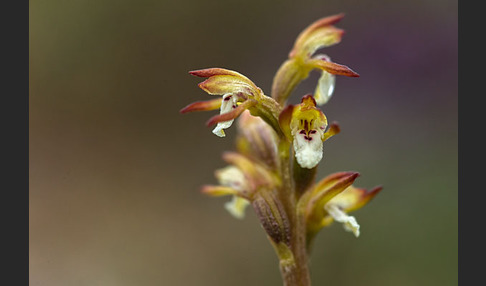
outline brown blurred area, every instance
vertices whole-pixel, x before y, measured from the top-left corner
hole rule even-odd
[[[408,1],[316,1],[193,1],[100,0],[68,1],[30,1],[30,100],[29,109],[30,139],[29,264],[31,285],[104,285],[281,285],[277,259],[251,208],[244,220],[235,220],[222,207],[227,198],[209,198],[199,193],[200,185],[216,183],[212,171],[225,166],[220,154],[225,150],[233,150],[236,127],[229,129],[225,140],[214,136],[204,123],[213,113],[178,114],[187,103],[211,98],[196,86],[201,80],[188,74],[190,70],[212,67],[228,68],[246,75],[269,95],[273,75],[286,57],[298,33],[313,21],[342,11],[347,15],[337,26],[347,31],[342,42],[323,51],[335,62],[349,66],[360,74],[359,78],[338,78],[334,97],[322,108],[329,121],[338,121],[342,132],[324,144],[324,160],[319,167],[319,178],[336,171],[359,171],[361,175],[354,185],[366,188],[383,185],[384,189],[370,204],[354,213],[361,226],[361,235],[357,240],[336,223],[319,233],[311,259],[311,273],[314,285],[382,285],[386,286],[457,285],[458,230],[457,195],[457,160],[458,36],[457,1],[448,0]],[[292,101],[297,102],[302,95],[313,92],[318,75],[313,73],[295,92]]]

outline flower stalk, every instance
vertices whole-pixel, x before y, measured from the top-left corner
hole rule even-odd
[[[340,43],[344,31],[334,26],[345,15],[339,14],[317,20],[299,34],[287,58],[275,74],[272,86],[271,96],[267,96],[253,81],[238,72],[221,68],[210,68],[191,71],[189,74],[206,79],[199,83],[199,87],[210,95],[219,97],[210,100],[191,103],[182,109],[180,113],[220,110],[219,114],[212,116],[207,122],[207,126],[214,126],[213,133],[219,137],[226,137],[225,131],[237,121],[236,151],[223,153],[223,160],[229,165],[216,171],[217,185],[204,185],[200,191],[214,197],[228,196],[232,198],[224,206],[237,219],[243,219],[247,207],[251,205],[277,255],[284,286],[311,286],[309,260],[314,239],[319,232],[334,221],[342,224],[345,230],[353,233],[357,238],[360,234],[360,227],[355,217],[347,214],[367,204],[382,188],[378,186],[369,191],[353,185],[360,173],[354,172],[339,172],[331,174],[316,182],[318,165],[324,160],[324,143],[335,135],[340,133],[340,128],[336,121],[330,124],[319,106],[327,103],[335,89],[336,76],[359,77],[357,73],[344,65],[333,63],[328,55],[314,53],[320,49]],[[299,104],[293,105],[285,103],[294,90],[309,74],[313,69],[321,72],[314,94],[303,95]]]

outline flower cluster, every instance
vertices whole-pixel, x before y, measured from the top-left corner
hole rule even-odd
[[[323,143],[341,131],[336,121],[329,124],[327,118],[318,106],[327,103],[334,91],[336,75],[355,77],[360,76],[348,67],[331,61],[328,55],[315,53],[321,49],[339,43],[345,31],[333,26],[344,17],[340,14],[319,19],[299,34],[288,57],[279,68],[274,77],[270,96],[266,95],[254,82],[238,72],[221,68],[212,68],[190,71],[191,75],[206,78],[198,86],[210,95],[221,96],[211,100],[195,102],[184,107],[180,113],[219,110],[219,114],[213,116],[207,121],[208,126],[216,125],[212,132],[222,138],[237,118],[236,151],[223,153],[223,159],[229,165],[214,172],[219,184],[203,186],[202,191],[210,196],[231,196],[225,207],[235,218],[243,218],[247,207],[251,204],[279,257],[281,272],[288,286],[297,280],[301,286],[309,279],[306,273],[306,258],[315,235],[324,227],[335,221],[343,224],[344,228],[359,237],[360,227],[355,218],[347,213],[361,208],[380,191],[382,187],[375,187],[369,191],[352,185],[360,173],[354,172],[340,172],[332,174],[316,182],[316,170],[323,157]],[[306,79],[313,69],[321,72],[314,94],[303,95],[300,104],[286,104],[287,100],[300,82]]]

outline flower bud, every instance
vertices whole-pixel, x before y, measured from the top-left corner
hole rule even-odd
[[[237,145],[238,151],[247,156],[255,159],[266,165],[272,170],[276,170],[278,166],[277,141],[278,140],[276,132],[263,120],[259,117],[250,115],[249,111],[245,111],[239,118],[238,123],[238,130],[239,136],[237,139]]]
[[[290,225],[289,220],[285,212],[280,200],[277,199],[269,193],[265,193],[267,196],[261,196],[255,199],[252,204],[263,228],[274,243],[278,244],[281,242],[285,243],[286,245],[290,245]]]

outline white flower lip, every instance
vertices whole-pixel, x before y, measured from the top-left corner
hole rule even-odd
[[[250,204],[249,201],[243,198],[235,196],[233,196],[232,200],[226,203],[225,204],[224,206],[227,211],[236,218],[239,219],[243,219],[245,215],[245,211],[246,207]]]
[[[348,231],[352,232],[356,236],[354,237],[359,237],[360,233],[360,226],[357,222],[354,216],[349,216],[336,205],[331,203],[327,203],[324,207],[325,209],[334,220],[338,222],[343,223],[343,227]]]
[[[323,146],[322,137],[323,131],[319,128],[317,129],[313,129],[308,133],[305,132],[305,130],[293,129],[292,134],[294,138],[293,143],[295,154],[296,159],[298,163],[302,168],[306,168],[310,169],[315,167],[319,163],[323,156]]]
[[[237,106],[237,102],[238,98],[236,95],[230,94],[225,94],[222,98],[222,102],[220,110],[220,114],[224,114],[229,112],[236,108]],[[225,129],[229,128],[232,124],[234,120],[228,120],[230,121],[219,122],[212,132],[216,135],[220,137],[225,137],[225,134],[224,129]]]
[[[234,166],[228,166],[224,168],[217,171],[216,175],[218,180],[221,185],[228,186],[240,192],[246,191],[248,186],[244,174],[241,170]],[[249,201],[245,199],[235,195],[233,195],[231,201],[225,203],[224,207],[233,216],[238,219],[243,219],[245,215],[245,208],[249,205]]]
[[[328,102],[332,95],[335,87],[335,84],[336,76],[326,71],[322,71],[321,75],[318,81],[318,84],[315,91],[315,98],[317,105],[322,105]]]
[[[335,86],[336,76],[324,70],[323,69],[317,85],[315,92],[314,97],[316,101],[317,105],[322,105],[328,102],[332,95],[334,91]],[[313,57],[318,58],[325,61],[331,61],[330,57],[324,54],[319,54]]]
[[[247,185],[245,176],[241,170],[234,166],[228,166],[224,168],[217,171],[216,175],[218,180],[221,185],[228,186],[234,189],[239,191],[243,191],[247,189]]]

